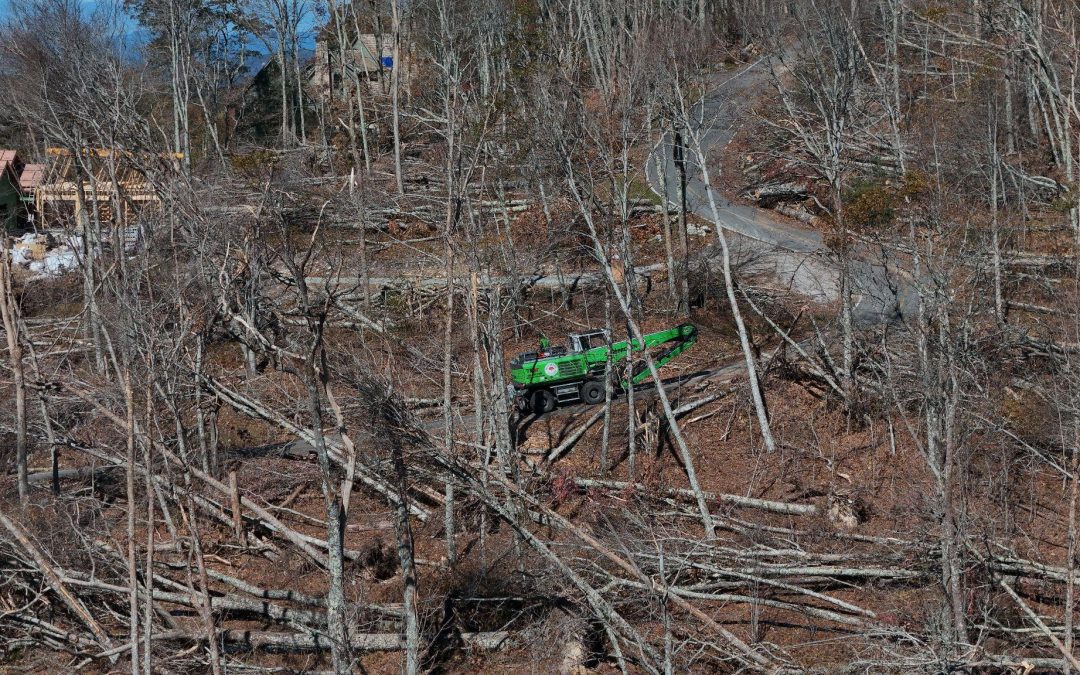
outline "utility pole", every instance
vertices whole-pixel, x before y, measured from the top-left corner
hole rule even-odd
[[[689,264],[689,250],[687,238],[687,193],[686,148],[678,122],[673,122],[673,160],[679,176],[679,223],[678,232],[681,257],[681,272],[678,276],[679,290],[679,295],[677,311],[684,316],[689,316],[689,291],[688,286]]]

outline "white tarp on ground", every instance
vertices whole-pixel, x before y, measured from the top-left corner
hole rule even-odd
[[[78,235],[62,235],[58,238],[53,239],[60,245],[47,249],[41,260],[33,260],[28,245],[36,243],[44,243],[48,239],[42,235],[31,233],[27,233],[15,240],[11,253],[13,265],[27,268],[32,273],[36,275],[58,276],[78,267],[79,256],[77,252],[82,249],[82,237]]]
[[[26,266],[32,263],[28,253],[25,249],[17,248],[13,248],[11,252],[12,256],[12,264],[16,266]]]
[[[48,275],[59,275],[76,268],[78,264],[78,257],[74,250],[67,246],[63,246],[47,251],[42,261],[34,261],[29,265],[29,269],[33,272],[44,273]]]

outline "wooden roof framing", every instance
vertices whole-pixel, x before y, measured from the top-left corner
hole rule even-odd
[[[84,149],[82,159],[64,148],[47,148],[46,153],[46,164],[37,166],[33,178],[24,189],[31,191],[36,210],[44,224],[48,226],[47,214],[52,215],[48,207],[71,204],[76,214],[81,213],[83,203],[92,202],[107,206],[115,199],[123,203],[126,211],[136,204],[156,203],[160,200],[153,186],[140,171],[134,167],[129,153],[104,149]],[[182,155],[170,154],[163,157],[170,159],[181,159]]]

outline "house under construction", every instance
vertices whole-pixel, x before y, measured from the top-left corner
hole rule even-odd
[[[155,189],[146,178],[143,172],[135,168],[132,157],[126,153],[103,149],[85,149],[78,155],[66,149],[50,148],[46,150],[46,162],[42,164],[26,164],[20,176],[19,187],[25,201],[31,206],[32,222],[36,227],[46,229],[68,225],[88,224],[95,221],[104,226],[127,227],[141,210],[160,201]],[[170,154],[169,159],[180,159]]]

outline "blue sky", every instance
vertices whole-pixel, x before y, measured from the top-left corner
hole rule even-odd
[[[104,7],[120,7],[122,4],[122,0],[118,0],[115,4],[107,0],[100,3],[95,0],[81,0],[80,4],[85,10],[87,14],[93,12],[100,4]],[[6,20],[11,15],[11,0],[0,0],[0,21]],[[121,12],[125,21],[128,26],[128,32],[136,32],[139,27],[137,22],[133,19],[127,16],[126,12]]]
[[[300,27],[302,45],[313,48],[315,27],[323,21],[312,11],[310,11]],[[120,7],[123,0],[81,0],[81,5],[86,9],[87,13],[93,12],[100,4],[107,7],[112,6]],[[126,25],[126,33],[137,43],[143,41],[139,39],[141,28],[135,20],[123,13]],[[6,20],[10,14],[10,0],[0,0],[0,21]],[[251,47],[257,49],[261,48],[257,40]]]

